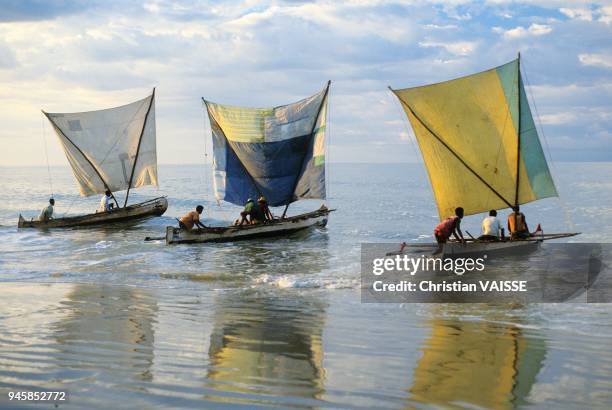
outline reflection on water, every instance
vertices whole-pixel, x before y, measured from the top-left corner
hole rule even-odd
[[[510,310],[479,305],[461,307],[359,303],[359,243],[368,242],[429,241],[438,217],[430,188],[421,164],[334,164],[329,205],[336,209],[326,230],[315,230],[285,239],[196,246],[166,246],[163,241],[143,242],[143,237],[163,235],[164,227],[201,202],[206,208],[207,223],[234,220],[240,209],[231,205],[215,206],[210,198],[194,189],[194,179],[205,171],[202,166],[160,166],[161,192],[147,188],[133,192],[135,202],[167,193],[170,205],[167,214],[126,230],[90,229],[43,232],[15,229],[18,213],[33,217],[48,200],[47,168],[1,169],[4,194],[0,214],[0,406],[5,405],[8,390],[69,390],[68,408],[251,408],[255,407],[330,408],[499,408],[519,406],[542,408],[612,407],[612,321],[608,305],[529,305]],[[610,194],[611,164],[577,164],[559,169],[558,188],[567,202],[582,241],[607,242],[610,236],[600,227],[611,225]],[[53,169],[58,214],[86,212],[97,207],[97,198],[78,198],[70,169]],[[553,198],[525,205],[526,214],[550,232],[567,229]],[[290,206],[293,213],[314,209],[321,205],[301,201]],[[479,230],[481,218],[473,215],[461,223],[472,232]],[[520,272],[529,269],[530,263],[516,263]],[[558,277],[570,285],[575,277]]]
[[[148,381],[152,380],[151,368],[153,361],[154,325],[157,308],[156,301],[146,289],[139,288],[102,285],[96,286],[76,284],[61,303],[66,316],[55,325],[55,335],[62,362],[68,367],[72,366],[72,361],[78,360],[78,367],[110,370],[114,373],[119,372],[125,373],[124,377],[129,380]]]
[[[296,408],[450,408],[579,407],[587,401],[592,407],[607,408],[612,401],[612,355],[609,349],[612,328],[605,305],[596,308],[598,320],[591,323],[575,319],[584,313],[574,305],[558,305],[551,309],[478,305],[420,305],[360,304],[357,291],[236,289],[204,292],[197,289],[149,289],[137,287],[77,284],[4,284],[0,315],[0,406],[6,405],[7,391],[36,390],[67,390],[71,399],[63,407],[104,409],[115,406],[138,409],[164,406],[175,408],[291,407]]]
[[[515,325],[504,325],[488,322],[464,322],[453,320],[434,319],[427,322],[431,329],[431,335],[425,342],[421,349],[423,353],[414,372],[414,381],[410,391],[414,400],[422,402],[449,405],[474,405],[486,408],[509,408],[527,404],[527,399],[546,356],[545,343],[542,339],[524,336],[522,330]]]
[[[207,376],[216,390],[240,393],[254,393],[282,397],[300,397],[318,399],[323,391],[324,372],[323,367],[322,330],[324,325],[325,303],[313,296],[296,295],[289,299],[260,294],[256,291],[231,292],[220,298],[215,309],[213,330],[210,339],[209,355],[211,364]]]

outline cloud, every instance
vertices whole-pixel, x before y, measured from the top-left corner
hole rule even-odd
[[[465,56],[473,54],[476,49],[478,44],[475,42],[468,41],[450,42],[440,42],[428,40],[419,42],[419,46],[425,48],[442,48],[447,51],[447,52],[456,56]]]
[[[552,32],[553,28],[549,25],[533,23],[527,28],[521,26],[511,29],[505,30],[500,27],[494,27],[493,30],[494,32],[502,34],[504,38],[509,39],[514,39],[523,38],[531,36],[540,36],[548,34]]]
[[[12,49],[5,44],[0,40],[0,69],[11,69],[17,67],[18,63],[15,54]]]
[[[464,0],[435,1],[357,0],[347,2],[279,0],[181,0],[107,1],[47,0],[48,8],[41,12],[40,3],[11,1],[0,25],[0,104],[12,108],[0,113],[6,141],[25,135],[39,135],[41,108],[59,112],[81,111],[120,105],[146,96],[157,85],[158,154],[161,163],[201,162],[203,153],[183,148],[201,145],[203,136],[201,97],[227,104],[254,106],[277,106],[316,93],[328,79],[332,80],[330,111],[336,160],[352,160],[345,149],[363,160],[376,159],[368,147],[371,139],[388,142],[375,155],[392,155],[408,131],[404,112],[385,86],[406,87],[432,83],[490,68],[514,58],[517,47],[507,39],[517,39],[539,108],[553,142],[557,136],[572,135],[576,141],[612,127],[611,119],[586,110],[611,111],[612,91],[608,70],[584,69],[585,64],[609,69],[605,42],[610,30],[605,23],[606,10],[601,3],[591,6],[593,21],[589,24],[559,17],[559,8],[577,8],[566,1]],[[0,164],[44,163],[44,158],[29,157],[25,144],[22,156],[0,153]],[[66,163],[59,149],[51,162]],[[601,145],[602,153],[610,147]]]
[[[593,66],[607,68],[612,68],[612,54],[592,54],[587,53],[583,54],[579,54],[578,58],[581,64],[587,66]]]
[[[598,11],[600,16],[598,20],[600,22],[607,24],[612,24],[612,6],[603,6],[605,7],[601,7]]]
[[[575,19],[587,21],[592,21],[593,17],[593,14],[591,10],[586,8],[562,8],[558,11],[570,18]]]

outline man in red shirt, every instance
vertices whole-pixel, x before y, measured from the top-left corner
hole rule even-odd
[[[459,242],[466,243],[461,230],[460,225],[461,221],[464,215],[464,210],[461,206],[455,209],[455,216],[450,217],[441,222],[434,230],[434,235],[438,244],[438,249],[436,253],[442,252],[443,244],[447,242],[451,235],[455,237]]]

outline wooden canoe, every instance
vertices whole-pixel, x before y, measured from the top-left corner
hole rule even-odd
[[[29,221],[23,218],[21,214],[19,215],[18,228],[37,228],[42,229],[75,227],[97,225],[110,224],[118,222],[134,221],[162,215],[167,210],[168,204],[166,197],[160,197],[147,201],[131,205],[108,212],[98,212],[91,214],[52,219],[48,221],[41,221],[34,219]]]
[[[225,242],[259,238],[268,237],[282,236],[310,228],[316,226],[324,227],[327,223],[329,213],[334,211],[323,206],[315,211],[290,217],[275,220],[269,223],[251,225],[201,228],[188,231],[170,226],[166,227],[166,243],[171,244],[192,243]]]

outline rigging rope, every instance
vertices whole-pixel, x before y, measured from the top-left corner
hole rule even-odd
[[[421,177],[426,181],[428,181],[428,175],[424,160],[421,155],[416,142],[417,141],[416,136],[412,130],[407,115],[401,107],[401,102],[390,88],[387,94],[391,100],[392,106],[394,106],[399,116],[402,120],[402,125],[410,143],[411,149],[417,163],[420,164],[419,170],[420,168]],[[426,185],[429,189],[435,202],[435,197],[432,185],[426,182]],[[399,105],[395,102],[399,100]]]
[[[45,117],[43,113],[41,111],[41,122],[42,132],[44,144],[44,148],[45,152],[48,175],[50,190],[51,198],[53,198],[54,194],[53,190],[52,179],[50,170],[50,166],[47,145],[46,138]]]
[[[208,129],[206,121],[206,113],[205,111],[206,107],[204,102],[203,104],[202,115],[203,125],[204,149],[204,171],[202,175],[202,180],[205,187],[205,204],[206,214],[209,215],[210,208],[209,206],[210,202],[209,190],[209,186],[212,182],[212,162],[211,165],[211,180],[206,182],[206,175],[208,156],[208,141],[207,134]]]
[[[540,133],[544,139],[545,145],[545,150],[548,155],[549,162],[551,163],[554,173],[558,175],[558,172],[555,163],[552,158],[551,152],[546,135],[544,131],[538,109],[535,100],[533,96],[532,87],[526,72],[528,71],[524,68],[523,73],[529,94],[531,105],[532,103],[536,116],[537,121],[536,128],[539,124]],[[567,205],[562,197],[559,194],[558,199],[563,210],[566,222],[571,230],[573,231],[575,230],[575,226],[571,218]],[[524,67],[524,60],[522,60],[523,65]]]
[[[331,131],[330,98],[331,90],[328,92],[326,104],[326,133],[325,137],[327,140],[325,145],[326,155],[325,161],[326,167],[326,184],[325,182],[326,196],[327,200],[325,202],[332,198],[331,191],[331,155]]]

